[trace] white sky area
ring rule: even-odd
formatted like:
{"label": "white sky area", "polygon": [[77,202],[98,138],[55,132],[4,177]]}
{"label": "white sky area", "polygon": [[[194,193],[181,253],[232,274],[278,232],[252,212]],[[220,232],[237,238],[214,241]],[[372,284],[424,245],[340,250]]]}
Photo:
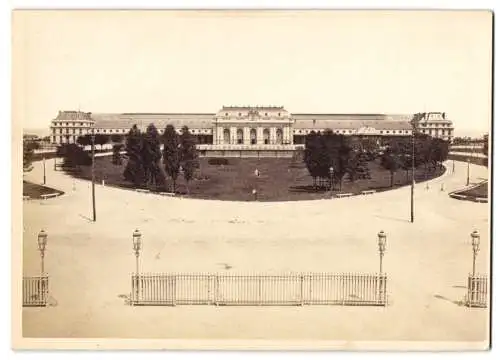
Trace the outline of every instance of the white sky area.
{"label": "white sky area", "polygon": [[22,122],[25,129],[47,129],[59,110],[79,110],[93,112],[215,112],[225,105],[282,105],[291,113],[387,113],[444,112],[455,123],[455,136],[478,136],[489,131],[491,113],[492,15],[487,12],[448,11],[434,12],[262,11],[235,12],[213,11],[198,12],[138,11],[57,11],[29,12],[15,12],[13,23],[13,107],[14,121]]}

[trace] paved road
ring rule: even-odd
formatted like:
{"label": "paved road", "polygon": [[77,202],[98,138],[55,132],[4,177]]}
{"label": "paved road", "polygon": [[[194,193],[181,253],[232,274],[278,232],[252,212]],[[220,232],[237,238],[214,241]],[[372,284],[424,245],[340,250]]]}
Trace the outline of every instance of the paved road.
{"label": "paved road", "polygon": [[[39,270],[39,259],[36,247],[36,234],[42,227],[50,234],[45,268],[49,274],[53,306],[43,309],[27,308],[23,310],[24,335],[32,337],[119,337],[142,338],[277,339],[367,341],[459,341],[474,342],[486,340],[488,332],[488,310],[468,309],[457,304],[466,294],[466,277],[471,268],[470,232],[476,228],[482,235],[481,250],[478,257],[478,270],[485,273],[489,267],[489,205],[452,199],[446,194],[465,185],[467,163],[455,162],[455,174],[448,171],[440,178],[416,185],[416,223],[409,223],[409,186],[373,195],[330,200],[260,203],[168,198],[98,185],[96,189],[97,203],[97,223],[91,223],[90,183],[47,169],[47,185],[65,191],[65,195],[52,200],[24,202],[24,274],[36,274]],[[233,273],[306,271],[358,272],[376,272],[378,268],[377,233],[383,229],[388,235],[388,246],[383,268],[389,275],[390,306],[386,308],[337,306],[217,308],[210,306],[148,307],[134,308],[125,305],[123,297],[130,292],[130,274],[134,269],[131,235],[136,227],[143,233],[144,246],[141,256],[141,271],[227,272],[220,263],[229,263]],[[474,183],[488,177],[487,168],[471,164],[471,178]],[[36,162],[34,170],[25,176],[27,180],[38,182],[42,180],[41,164]]]}

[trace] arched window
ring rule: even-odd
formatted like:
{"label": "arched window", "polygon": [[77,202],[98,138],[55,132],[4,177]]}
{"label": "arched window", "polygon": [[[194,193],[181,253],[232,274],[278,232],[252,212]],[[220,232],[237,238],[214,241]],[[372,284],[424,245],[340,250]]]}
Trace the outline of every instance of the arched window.
{"label": "arched window", "polygon": [[230,144],[230,130],[226,128],[223,131],[223,143],[226,144]]}
{"label": "arched window", "polygon": [[237,128],[237,144],[243,144],[243,131],[240,127],[238,130]]}
{"label": "arched window", "polygon": [[268,128],[265,128],[263,131],[264,144],[270,144],[270,132]]}
{"label": "arched window", "polygon": [[276,131],[276,144],[281,144],[279,145],[283,144],[283,134],[281,129],[279,127]]}
{"label": "arched window", "polygon": [[255,145],[257,142],[257,136],[256,129],[252,128],[250,131],[250,141],[252,145]]}

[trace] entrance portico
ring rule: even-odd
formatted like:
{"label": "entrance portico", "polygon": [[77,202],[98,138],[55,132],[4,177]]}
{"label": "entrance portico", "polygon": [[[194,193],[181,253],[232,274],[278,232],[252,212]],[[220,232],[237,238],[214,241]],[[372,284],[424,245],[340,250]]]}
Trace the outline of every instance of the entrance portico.
{"label": "entrance portico", "polygon": [[285,145],[293,143],[291,127],[294,123],[289,113],[282,107],[268,106],[270,107],[223,107],[216,115],[214,121],[214,145]]}

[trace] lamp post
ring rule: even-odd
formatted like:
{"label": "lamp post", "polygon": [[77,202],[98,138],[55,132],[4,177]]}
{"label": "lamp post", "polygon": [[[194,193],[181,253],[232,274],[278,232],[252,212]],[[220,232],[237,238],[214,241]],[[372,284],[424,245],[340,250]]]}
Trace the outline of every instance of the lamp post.
{"label": "lamp post", "polygon": [[132,239],[133,241],[133,248],[135,255],[136,259],[135,284],[135,301],[139,301],[139,258],[141,247],[141,239],[142,235],[137,228],[133,233]]}
{"label": "lamp post", "polygon": [[385,304],[385,298],[384,294],[385,292],[385,288],[383,276],[383,269],[382,262],[383,258],[386,248],[387,237],[383,230],[378,233],[378,243],[380,259],[379,264],[379,301],[381,304]]}
{"label": "lamp post", "polygon": [[331,165],[329,169],[330,179],[330,198],[334,197],[333,196],[333,178],[334,170],[332,166]]}
{"label": "lamp post", "polygon": [[91,187],[92,193],[92,210],[93,216],[92,218],[94,223],[96,220],[96,215],[95,194],[95,129],[93,128],[92,127],[91,142],[92,165],[91,169],[92,173],[92,183]]}
{"label": "lamp post", "polygon": [[466,186],[469,186],[470,182],[470,156],[468,156],[467,161],[467,177]]}
{"label": "lamp post", "polygon": [[476,269],[476,260],[477,254],[479,251],[480,240],[480,236],[477,230],[474,230],[471,234],[472,243],[473,253],[473,261],[472,276],[475,277]]}
{"label": "lamp post", "polygon": [[46,183],[46,167],[45,156],[43,156],[43,185],[47,184]]}
{"label": "lamp post", "polygon": [[40,252],[41,260],[41,275],[43,276],[45,272],[44,269],[44,263],[45,251],[47,243],[48,234],[42,229],[39,233],[38,236],[38,248]]}
{"label": "lamp post", "polygon": [[383,230],[378,233],[378,243],[380,259],[379,264],[379,272],[381,275],[383,270],[382,261],[383,257],[386,250],[387,237],[384,231]]}

